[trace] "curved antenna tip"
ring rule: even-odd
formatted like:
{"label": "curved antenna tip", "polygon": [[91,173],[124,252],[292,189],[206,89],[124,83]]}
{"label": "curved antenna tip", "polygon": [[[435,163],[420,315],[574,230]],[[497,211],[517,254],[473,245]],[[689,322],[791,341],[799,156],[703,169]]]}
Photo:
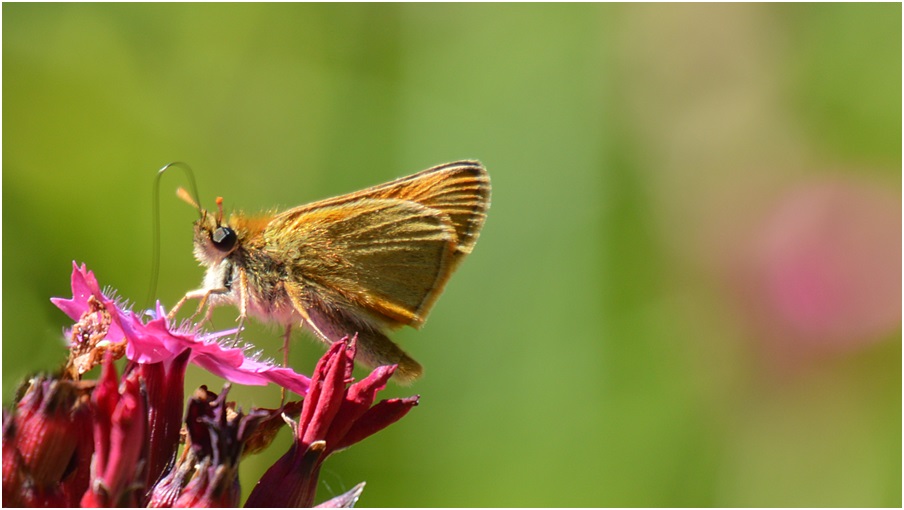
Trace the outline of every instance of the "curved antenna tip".
{"label": "curved antenna tip", "polygon": [[203,217],[203,212],[199,205],[200,201],[193,172],[189,164],[179,161],[175,161],[165,165],[157,172],[154,183],[152,208],[153,224],[152,228],[153,236],[151,278],[147,301],[149,307],[153,306],[156,295],[157,280],[159,275],[160,255],[160,203],[159,190],[162,176],[172,167],[178,167],[182,168],[189,182],[191,194],[180,187],[177,192],[178,196],[198,209],[199,217]]}

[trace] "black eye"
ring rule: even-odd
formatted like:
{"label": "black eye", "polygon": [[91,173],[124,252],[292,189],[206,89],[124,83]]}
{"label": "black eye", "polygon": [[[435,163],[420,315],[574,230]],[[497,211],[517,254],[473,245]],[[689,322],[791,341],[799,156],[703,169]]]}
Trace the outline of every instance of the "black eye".
{"label": "black eye", "polygon": [[231,228],[222,226],[216,228],[212,234],[211,239],[217,249],[224,252],[228,252],[233,249],[237,241],[237,235]]}

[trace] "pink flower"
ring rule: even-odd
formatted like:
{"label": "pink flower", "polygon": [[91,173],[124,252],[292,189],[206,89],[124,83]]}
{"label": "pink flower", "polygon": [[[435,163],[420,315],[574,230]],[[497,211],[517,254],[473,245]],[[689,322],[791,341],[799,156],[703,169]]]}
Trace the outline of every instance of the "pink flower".
{"label": "pink flower", "polygon": [[[403,417],[418,403],[418,396],[401,399],[384,400],[372,406],[377,392],[383,389],[394,371],[396,366],[379,366],[366,378],[348,387],[351,377],[356,348],[355,343],[344,340],[332,344],[315,369],[309,393],[304,401],[298,424],[294,425],[295,441],[288,452],[267,471],[249,497],[247,507],[312,506],[320,468],[323,462],[330,454],[343,449],[379,431]],[[273,491],[271,487],[282,487],[280,491]]]}
{"label": "pink flower", "polygon": [[7,506],[76,506],[88,485],[88,469],[93,451],[91,415],[87,406],[86,390],[77,383],[44,377],[36,377],[29,382],[27,388],[8,417],[4,412],[3,429],[3,503]]}
{"label": "pink flower", "polygon": [[229,388],[228,384],[219,396],[201,387],[190,400],[186,418],[187,444],[182,456],[173,470],[155,487],[149,507],[236,507],[240,499],[240,489],[238,477],[238,464],[243,455],[246,443],[253,437],[258,426],[267,418],[269,413],[263,410],[253,410],[247,415],[240,410],[233,409],[226,400]]}
{"label": "pink flower", "polygon": [[757,336],[775,359],[787,361],[817,359],[827,354],[851,352],[882,340],[901,327],[901,197],[861,179],[848,177],[806,181],[782,194],[740,246],[743,253],[734,263],[738,270],[736,278],[742,292],[744,314],[748,316]]}
{"label": "pink flower", "polygon": [[94,427],[94,455],[91,467],[92,479],[88,490],[81,499],[81,507],[138,506],[140,496],[134,489],[142,486],[135,483],[142,480],[143,458],[147,424],[145,402],[142,396],[137,372],[122,377],[121,385],[110,354],[104,360],[101,378],[91,397],[91,403]]}
{"label": "pink flower", "polygon": [[148,442],[148,467],[144,485],[151,487],[160,477],[166,468],[171,465],[178,449],[182,423],[184,394],[184,376],[190,352],[187,350],[174,358],[151,364],[139,364],[137,370],[144,383],[147,396]]}
{"label": "pink flower", "polygon": [[[151,364],[174,358],[186,350],[190,350],[189,361],[216,375],[235,383],[247,385],[265,385],[272,382],[303,396],[307,391],[310,379],[290,369],[249,358],[243,349],[225,347],[216,340],[234,334],[235,330],[199,335],[189,332],[172,331],[167,323],[164,310],[158,303],[155,313],[157,318],[144,323],[132,312],[127,310],[101,292],[94,274],[83,265],[79,267],[73,262],[72,285],[73,297],[69,299],[53,298],[52,302],[74,320],[82,322],[86,317],[97,317],[103,315],[109,317],[103,346],[125,342],[125,356],[130,360],[140,364]],[[95,323],[105,323],[103,319],[96,319]],[[74,338],[72,343],[77,344],[81,339]]]}
{"label": "pink flower", "polygon": [[[419,398],[387,400],[372,407],[376,392],[383,388],[396,367],[379,367],[366,379],[346,387],[350,381],[355,348],[344,341],[334,344],[320,361],[313,381],[290,370],[247,358],[242,349],[222,347],[216,340],[233,332],[198,335],[191,332],[170,330],[162,307],[157,306],[154,318],[146,322],[100,291],[95,276],[84,267],[75,267],[72,276],[73,298],[52,301],[77,322],[70,332],[70,357],[59,376],[33,378],[3,422],[3,503],[14,506],[152,507],[235,506],[242,499],[237,467],[242,459],[268,447],[284,423],[294,424],[295,444],[257,484],[248,504],[311,505],[321,464],[328,455],[374,433],[404,416]],[[307,397],[272,410],[252,408],[247,414],[226,399],[229,384],[218,397],[203,386],[193,394],[183,418],[185,372],[189,361],[236,383],[261,385],[272,381]],[[351,507],[363,491],[363,482],[347,493],[324,503],[325,507]],[[99,381],[82,380],[97,364],[103,366]],[[117,376],[114,360],[127,357],[122,377]],[[185,438],[181,456],[177,457],[181,437]],[[289,417],[299,416],[298,425]]]}

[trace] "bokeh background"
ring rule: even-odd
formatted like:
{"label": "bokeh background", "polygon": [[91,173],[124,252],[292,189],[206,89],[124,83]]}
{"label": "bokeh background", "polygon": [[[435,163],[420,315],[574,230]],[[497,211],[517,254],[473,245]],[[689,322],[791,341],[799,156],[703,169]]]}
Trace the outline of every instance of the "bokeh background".
{"label": "bokeh background", "polygon": [[[191,163],[206,207],[220,194],[227,206],[251,211],[295,205],[366,187],[443,162],[479,157],[491,172],[494,202],[477,249],[452,279],[423,331],[401,331],[394,337],[427,368],[425,377],[410,388],[391,386],[384,396],[422,395],[422,404],[398,424],[326,462],[318,495],[320,501],[367,480],[360,506],[901,506],[901,5],[543,5],[237,5],[3,4],[3,403],[9,405],[18,381],[33,371],[53,369],[65,356],[60,333],[69,323],[48,298],[69,295],[71,262],[86,262],[102,282],[143,307],[151,265],[151,194],[155,170],[176,159]],[[193,211],[171,193],[185,180],[177,172],[163,178],[159,298],[169,307],[203,276],[190,254]],[[244,493],[289,442],[284,435],[266,455],[243,463]],[[276,388],[235,388],[231,395],[243,405],[276,405]],[[309,373],[322,348],[300,336],[292,353],[293,365]],[[246,336],[276,358],[279,332],[254,324]],[[222,309],[213,318],[216,328],[230,328],[236,312]],[[188,384],[221,384],[206,373],[193,371]]]}

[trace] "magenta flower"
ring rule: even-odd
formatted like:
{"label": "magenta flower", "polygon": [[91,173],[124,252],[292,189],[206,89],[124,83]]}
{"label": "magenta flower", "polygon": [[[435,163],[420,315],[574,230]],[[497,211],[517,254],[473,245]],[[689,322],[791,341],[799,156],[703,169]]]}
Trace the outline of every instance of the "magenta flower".
{"label": "magenta flower", "polygon": [[[247,357],[243,349],[222,346],[218,340],[236,331],[200,334],[185,329],[171,330],[159,303],[150,320],[144,320],[101,291],[94,275],[83,266],[73,266],[71,299],[53,298],[53,302],[76,322],[69,332],[69,358],[58,376],[32,378],[10,413],[3,416],[3,501],[7,506],[112,507],[231,507],[242,501],[237,467],[242,459],[267,448],[281,427],[292,423],[297,442],[257,484],[248,505],[311,505],[321,465],[328,455],[374,433],[405,415],[419,398],[387,400],[372,406],[377,391],[384,387],[395,367],[378,367],[369,377],[349,387],[355,348],[344,341],[334,344],[318,364],[313,381],[291,370]],[[273,382],[300,395],[309,394],[303,401],[288,402],[278,409],[251,409],[246,413],[226,399],[229,385],[218,396],[202,387],[196,390],[185,409],[185,372],[189,362],[237,384],[263,385]],[[323,507],[346,508],[353,506],[364,488],[363,482],[350,491],[323,503]],[[102,366],[99,381],[84,379],[97,364]],[[119,378],[114,362],[124,357],[128,359]]]}
{"label": "magenta flower", "polygon": [[230,407],[226,400],[229,388],[228,384],[219,396],[201,387],[190,400],[186,417],[187,445],[176,466],[154,489],[149,507],[236,507],[240,499],[240,489],[238,477],[238,465],[246,445],[262,421],[270,414],[264,410],[253,410],[247,415]]}
{"label": "magenta flower", "polygon": [[[103,346],[125,342],[125,355],[129,360],[141,364],[150,364],[172,359],[186,350],[190,350],[189,361],[212,373],[237,384],[252,385],[263,385],[275,383],[302,396],[306,393],[309,382],[308,378],[291,370],[247,357],[243,349],[225,347],[215,340],[235,334],[232,330],[198,336],[189,332],[176,332],[169,329],[163,308],[158,305],[155,313],[157,318],[144,323],[133,313],[124,309],[113,300],[102,293],[92,272],[83,265],[79,268],[74,262],[72,277],[73,299],[54,298],[50,300],[73,319],[82,323],[86,317],[94,318],[100,315],[110,317],[105,321],[99,318],[91,323],[109,323]],[[82,338],[74,338],[73,343],[77,344]],[[72,345],[73,350],[79,345]]]}
{"label": "magenta flower", "polygon": [[107,354],[100,379],[90,398],[94,427],[94,454],[91,468],[92,478],[91,483],[81,500],[81,507],[138,506],[140,494],[135,493],[136,484],[141,478],[143,451],[147,424],[145,402],[141,395],[138,373],[134,372],[122,378],[121,385],[112,361],[112,355]]}
{"label": "magenta flower", "polygon": [[[351,377],[356,348],[354,340],[349,343],[343,340],[333,344],[316,366],[309,393],[304,402],[298,423],[294,425],[295,441],[288,452],[267,471],[252,492],[247,502],[248,507],[310,507],[313,503],[317,480],[322,463],[330,454],[348,447],[388,426],[401,418],[417,405],[419,397],[385,400],[372,407],[377,391],[383,389],[394,371],[394,366],[379,366],[366,378],[347,387]],[[283,487],[280,491],[269,490],[273,486]]]}
{"label": "magenta flower", "polygon": [[[90,462],[93,451],[91,415],[88,408],[86,390],[82,385],[71,381],[62,381],[44,377],[36,377],[30,381],[10,416],[4,415],[3,432],[3,502],[5,506],[76,506],[87,487]],[[67,472],[68,467],[76,468]]]}
{"label": "magenta flower", "polygon": [[151,364],[139,364],[137,370],[144,383],[147,397],[148,429],[148,465],[145,486],[152,487],[176,457],[182,424],[184,393],[184,376],[190,352],[187,350],[174,358]]}

